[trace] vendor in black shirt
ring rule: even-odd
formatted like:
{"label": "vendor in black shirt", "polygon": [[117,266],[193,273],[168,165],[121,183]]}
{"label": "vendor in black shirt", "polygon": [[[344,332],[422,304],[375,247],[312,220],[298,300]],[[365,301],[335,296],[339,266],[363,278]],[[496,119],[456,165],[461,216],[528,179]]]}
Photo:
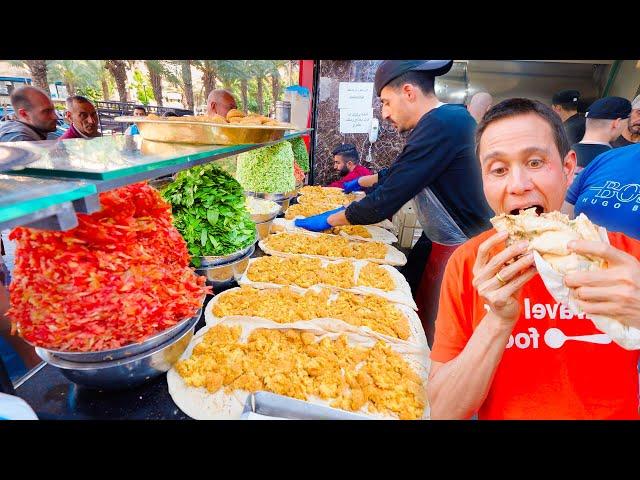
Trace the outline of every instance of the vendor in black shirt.
{"label": "vendor in black shirt", "polygon": [[582,139],[585,132],[585,118],[577,112],[577,107],[580,94],[577,90],[564,90],[553,95],[552,100],[552,108],[562,119],[570,144],[579,143]]}
{"label": "vendor in black shirt", "polygon": [[625,126],[625,119],[629,118],[631,110],[631,103],[625,98],[612,96],[603,98],[596,101],[591,105],[586,113],[586,127],[585,134],[581,142],[572,145],[571,149],[576,152],[578,166],[580,170],[588,165],[595,157],[612,148],[611,142],[618,138]]}
{"label": "vendor in black shirt", "polygon": [[[416,296],[420,314],[428,339],[432,336],[442,274],[449,256],[458,245],[490,227],[489,218],[493,216],[482,191],[480,166],[475,157],[474,146],[475,121],[464,107],[442,104],[433,93],[435,76],[447,73],[454,62],[421,60],[391,61],[382,62],[376,73],[374,86],[382,104],[382,119],[390,122],[401,132],[411,131],[403,150],[390,168],[381,170],[377,175],[365,176],[345,184],[345,193],[376,186],[364,199],[350,204],[347,208],[297,220],[295,225],[315,231],[321,231],[334,226],[353,224],[374,224],[392,216],[406,203],[413,198],[419,220],[426,237],[433,243]],[[410,254],[408,267],[412,267]]]}

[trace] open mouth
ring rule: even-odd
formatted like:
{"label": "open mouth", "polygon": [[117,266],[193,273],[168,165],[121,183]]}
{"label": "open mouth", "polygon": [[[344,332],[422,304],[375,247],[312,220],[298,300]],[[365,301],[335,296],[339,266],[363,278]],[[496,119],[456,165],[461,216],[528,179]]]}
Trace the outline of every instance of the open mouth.
{"label": "open mouth", "polygon": [[536,213],[538,216],[544,213],[544,209],[545,208],[540,205],[531,205],[527,206],[514,209],[509,212],[512,215],[519,215],[521,211],[527,210],[527,209],[531,208],[535,208]]}

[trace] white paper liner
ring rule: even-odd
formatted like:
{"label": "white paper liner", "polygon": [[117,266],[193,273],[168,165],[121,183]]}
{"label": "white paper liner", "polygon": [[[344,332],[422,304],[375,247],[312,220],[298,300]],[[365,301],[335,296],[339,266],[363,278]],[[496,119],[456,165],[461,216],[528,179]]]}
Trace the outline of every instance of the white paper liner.
{"label": "white paper liner", "polygon": [[[258,245],[263,252],[270,255],[284,257],[288,257],[296,255],[300,255],[310,258],[317,258],[331,260],[347,259],[358,260],[364,260],[379,264],[402,266],[406,264],[407,260],[406,256],[401,251],[390,245],[386,245],[388,251],[383,259],[375,258],[357,259],[350,257],[333,257],[321,255],[317,255],[293,253],[288,253],[275,250],[266,246],[265,239],[259,241]],[[322,234],[306,231],[300,234],[311,236],[318,237]],[[282,233],[275,233],[277,234],[267,236],[267,239],[272,237]]]}
{"label": "white paper liner", "polygon": [[[537,269],[548,291],[557,302],[566,305],[570,312],[576,315],[583,313],[581,308],[579,307],[571,290],[564,283],[564,276],[554,270],[548,262],[543,259],[537,251],[534,251],[534,258]],[[594,315],[589,314],[587,318],[591,320],[597,329],[605,333],[616,343],[620,346],[628,350],[635,350],[640,349],[640,331],[636,328],[625,325],[618,321],[606,316]],[[599,233],[603,242],[610,244],[605,228],[599,227]]]}
{"label": "white paper liner", "polygon": [[[372,238],[367,238],[354,235],[350,235],[343,231],[340,232],[339,235],[351,240],[370,242],[378,241],[382,243],[391,244],[397,242],[397,237],[390,232],[380,227],[374,226],[365,226],[364,227],[370,234]],[[308,233],[309,230],[300,227],[296,227],[294,223],[296,219],[288,220],[281,218],[275,218],[272,224],[272,234],[280,231],[304,233]],[[303,217],[295,217],[299,219]]]}
{"label": "white paper liner", "polygon": [[[428,348],[428,344],[422,323],[416,312],[411,308],[405,305],[396,303],[394,305],[408,321],[409,331],[409,336],[407,340],[404,340],[374,331],[367,326],[356,326],[339,319],[328,318],[336,325],[340,325],[344,331],[351,331],[355,332],[362,331],[370,332],[376,336],[387,340],[412,344]],[[221,298],[241,288],[236,287],[225,291],[214,297],[207,305],[205,309],[205,321],[207,325],[218,323],[222,318],[214,315],[213,308]],[[294,291],[298,293],[303,293],[307,290],[318,292],[324,288],[318,285],[314,285],[308,289],[300,289],[299,287],[289,287]],[[329,296],[329,302],[333,301],[338,296],[336,291]],[[272,320],[261,317],[256,317],[240,316],[244,318],[264,319],[271,322]],[[275,288],[282,288],[281,285]],[[277,321],[272,323],[280,324]]]}
{"label": "white paper liner", "polygon": [[[367,286],[358,286],[357,284],[359,273],[363,267],[367,265],[368,261],[343,259],[344,260],[321,260],[321,264],[324,268],[328,265],[347,261],[354,265],[354,287],[346,288],[325,284],[315,284],[318,286],[336,291],[345,291],[357,294],[368,294],[375,295],[395,303],[399,303],[407,306],[416,311],[418,308],[412,296],[411,289],[404,276],[394,267],[387,265],[378,265],[390,274],[395,284],[395,289],[389,291]],[[284,286],[288,286],[293,290],[299,293],[303,293],[306,289],[300,286],[292,284],[287,285],[265,282],[257,282],[249,279],[248,274],[252,264],[258,260],[257,257],[249,260],[249,265],[242,276],[238,281],[239,285],[251,286],[259,289],[280,288]]]}
{"label": "white paper liner", "polygon": [[[395,352],[399,353],[423,381],[424,398],[427,399],[426,390],[430,363],[428,346],[421,347],[398,340],[389,340],[373,332],[357,331],[345,331],[337,321],[332,319],[323,319],[285,324],[281,324],[263,319],[247,317],[227,317],[214,324],[209,324],[198,331],[180,358],[185,359],[190,357],[194,347],[202,341],[202,337],[213,325],[220,324],[228,326],[241,326],[243,331],[240,340],[244,342],[255,328],[265,328],[282,330],[291,329],[303,330],[315,334],[318,341],[326,337],[333,339],[337,338],[342,334],[346,334],[348,344],[353,346],[372,347],[378,339],[384,340]],[[191,418],[205,420],[239,419],[250,392],[242,390],[236,390],[227,395],[223,388],[212,394],[202,387],[189,387],[172,367],[167,373],[168,390],[173,400],[180,409]],[[375,419],[395,419],[395,416],[374,412],[370,412],[366,405],[355,413],[363,414]],[[312,396],[306,401],[329,407],[331,402]],[[421,419],[429,419],[430,409],[427,403]]]}

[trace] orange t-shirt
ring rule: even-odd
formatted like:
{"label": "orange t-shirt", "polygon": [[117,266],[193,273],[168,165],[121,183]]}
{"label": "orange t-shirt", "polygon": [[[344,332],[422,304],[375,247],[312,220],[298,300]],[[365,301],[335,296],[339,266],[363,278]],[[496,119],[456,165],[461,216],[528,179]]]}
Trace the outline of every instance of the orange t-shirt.
{"label": "orange t-shirt", "polygon": [[[540,276],[536,275],[520,290],[521,312],[497,369],[487,397],[477,413],[479,419],[638,419],[638,362],[640,350],[628,351],[614,343],[598,344],[569,340],[558,348],[550,348],[545,341],[545,331],[555,327],[568,336],[602,334],[587,317],[572,315],[564,305],[556,303],[546,288]],[[447,264],[441,289],[433,349],[431,353],[431,360],[445,363],[455,358],[464,348],[476,327],[486,314],[485,303],[472,285],[472,271],[479,245],[496,231],[492,229],[471,239],[456,250]],[[640,259],[640,242],[619,233],[608,233],[612,245]]]}

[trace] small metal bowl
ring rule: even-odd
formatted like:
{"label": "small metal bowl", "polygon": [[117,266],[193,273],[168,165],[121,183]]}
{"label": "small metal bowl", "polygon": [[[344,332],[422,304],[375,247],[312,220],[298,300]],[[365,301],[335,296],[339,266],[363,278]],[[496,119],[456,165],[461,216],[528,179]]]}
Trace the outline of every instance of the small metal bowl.
{"label": "small metal bowl", "polygon": [[201,268],[214,266],[219,265],[226,265],[239,259],[244,257],[249,251],[255,248],[253,244],[242,249],[227,255],[217,256],[210,256],[194,257],[199,259]]}
{"label": "small metal bowl", "polygon": [[241,278],[248,266],[250,258],[255,251],[255,244],[253,244],[244,256],[229,263],[218,265],[211,265],[203,266],[195,270],[196,274],[206,277],[206,283],[216,289],[220,289],[229,286]]}
{"label": "small metal bowl", "polygon": [[194,334],[194,328],[200,317],[193,317],[187,325],[166,342],[147,352],[142,353],[133,357],[106,362],[85,363],[63,360],[41,348],[36,348],[37,355],[47,363],[60,369],[64,376],[76,384],[95,389],[114,390],[132,388],[148,381],[168,371],[186,349]]}
{"label": "small metal bowl", "polygon": [[258,234],[258,241],[262,240],[267,237],[270,233],[271,227],[273,223],[275,216],[269,220],[264,222],[258,223],[256,223],[256,227]]}
{"label": "small metal bowl", "polygon": [[[74,363],[84,363],[107,362],[131,358],[143,353],[147,352],[162,344],[171,338],[178,332],[183,330],[185,326],[195,319],[200,318],[202,308],[199,308],[193,317],[189,317],[162,331],[140,342],[113,349],[107,350],[88,352],[61,351],[53,350],[42,347],[36,347],[57,359]],[[204,296],[201,303],[204,303],[205,298]]]}

